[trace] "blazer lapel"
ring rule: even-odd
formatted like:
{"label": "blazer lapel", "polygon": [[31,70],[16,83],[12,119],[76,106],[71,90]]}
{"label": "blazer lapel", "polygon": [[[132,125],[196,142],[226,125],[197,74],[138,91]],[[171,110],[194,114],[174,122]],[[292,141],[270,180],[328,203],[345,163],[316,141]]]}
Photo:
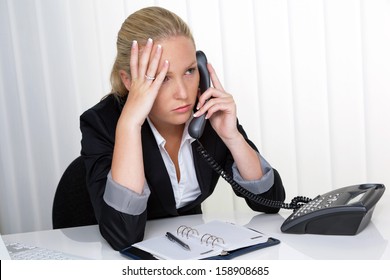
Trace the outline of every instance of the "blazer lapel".
{"label": "blazer lapel", "polygon": [[168,172],[167,171],[165,165],[151,129],[147,121],[143,125],[141,130],[142,138],[143,155],[145,176],[152,193],[151,195],[154,195],[156,200],[160,202],[161,207],[165,209],[169,214],[174,215],[178,215],[176,204]]}

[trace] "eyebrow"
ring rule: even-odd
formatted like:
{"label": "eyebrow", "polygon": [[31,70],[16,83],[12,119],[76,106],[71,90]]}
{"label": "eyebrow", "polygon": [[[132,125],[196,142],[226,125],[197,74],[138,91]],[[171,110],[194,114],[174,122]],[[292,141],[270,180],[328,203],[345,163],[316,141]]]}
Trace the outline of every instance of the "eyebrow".
{"label": "eyebrow", "polygon": [[[198,66],[197,65],[197,61],[196,60],[192,62],[189,66],[185,67],[186,70],[190,69],[190,68]],[[169,71],[168,70],[167,74],[171,74],[173,72]]]}

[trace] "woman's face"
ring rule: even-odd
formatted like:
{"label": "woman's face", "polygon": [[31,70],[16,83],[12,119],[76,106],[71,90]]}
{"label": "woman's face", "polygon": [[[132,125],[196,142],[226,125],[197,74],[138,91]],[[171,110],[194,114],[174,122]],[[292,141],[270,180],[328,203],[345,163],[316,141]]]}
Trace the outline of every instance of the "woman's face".
{"label": "woman's face", "polygon": [[173,125],[182,125],[190,118],[193,113],[193,108],[195,104],[198,91],[199,77],[199,73],[197,69],[196,52],[195,48],[191,39],[182,36],[170,38],[166,40],[155,42],[155,45],[160,44],[162,47],[162,55],[159,70],[165,60],[169,60],[169,69],[165,79],[160,89],[153,106],[148,116],[156,127],[162,129],[170,127]]}

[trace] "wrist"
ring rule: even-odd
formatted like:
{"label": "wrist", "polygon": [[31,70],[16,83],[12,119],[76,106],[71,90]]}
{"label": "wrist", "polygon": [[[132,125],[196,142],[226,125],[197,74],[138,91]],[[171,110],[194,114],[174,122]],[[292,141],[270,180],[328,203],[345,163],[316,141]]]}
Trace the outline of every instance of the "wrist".
{"label": "wrist", "polygon": [[130,132],[136,132],[141,131],[141,128],[145,120],[141,121],[136,119],[135,116],[129,113],[122,112],[122,113],[119,118],[117,123],[116,130]]}
{"label": "wrist", "polygon": [[224,142],[231,153],[235,162],[240,175],[243,179],[248,181],[259,180],[263,175],[261,163],[258,156],[257,152],[251,147],[242,134],[238,133],[240,135],[230,138],[225,143],[225,139]]}
{"label": "wrist", "polygon": [[222,140],[229,149],[230,150],[233,148],[238,148],[242,145],[247,143],[242,135],[242,134],[237,131],[232,135],[231,135],[228,137],[221,137]]}
{"label": "wrist", "polygon": [[119,125],[124,127],[137,129],[141,127],[143,127],[142,126],[146,119],[147,115],[144,115],[143,112],[136,109],[132,105],[128,100],[124,106],[119,118],[117,126]]}

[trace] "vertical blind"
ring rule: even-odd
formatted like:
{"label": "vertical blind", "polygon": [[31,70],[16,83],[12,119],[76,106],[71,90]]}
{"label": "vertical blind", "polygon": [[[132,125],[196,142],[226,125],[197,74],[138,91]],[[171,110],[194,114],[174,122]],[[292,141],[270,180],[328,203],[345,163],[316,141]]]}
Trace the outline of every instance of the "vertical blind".
{"label": "vertical blind", "polygon": [[[65,168],[80,153],[79,115],[110,91],[109,76],[114,58],[117,33],[126,16],[140,8],[152,5],[162,6],[175,12],[189,24],[193,32],[198,48],[204,51],[215,68],[226,90],[234,96],[237,106],[239,120],[252,140],[264,156],[281,174],[289,199],[298,194],[312,196],[343,186],[368,182],[378,182],[386,184],[390,182],[390,128],[390,1],[386,0],[170,0],[151,1],[113,0],[0,0],[0,230],[1,234],[50,229],[52,203],[57,184]],[[236,198],[227,184],[221,181],[212,197],[203,205],[204,211],[248,211],[242,199]]]}

